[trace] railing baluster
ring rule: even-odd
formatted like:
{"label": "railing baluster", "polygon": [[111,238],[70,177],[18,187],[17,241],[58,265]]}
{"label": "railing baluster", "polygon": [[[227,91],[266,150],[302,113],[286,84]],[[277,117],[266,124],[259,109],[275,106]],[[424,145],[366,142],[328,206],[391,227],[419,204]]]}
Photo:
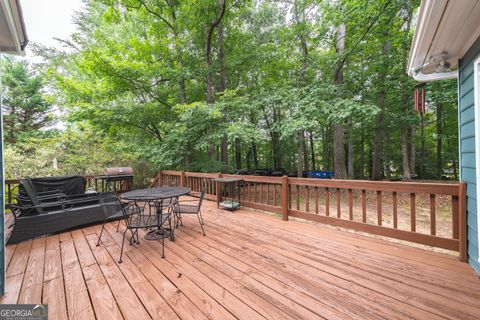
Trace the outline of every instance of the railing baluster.
{"label": "railing baluster", "polygon": [[291,209],[293,208],[292,203],[293,193],[293,189],[289,183],[288,188],[289,189],[288,192],[289,196],[288,197],[288,208]]}
{"label": "railing baluster", "polygon": [[366,201],[366,190],[362,190],[362,222],[365,223],[367,222],[367,218]]}
{"label": "railing baluster", "polygon": [[254,186],[254,200],[255,204],[257,201],[257,197],[258,199],[257,194],[257,184],[255,181]]}
{"label": "railing baluster", "polygon": [[255,195],[254,195],[252,190],[253,188],[253,182],[249,182],[248,185],[250,198],[249,201],[252,202],[252,199],[253,201]]}
{"label": "railing baluster", "polygon": [[264,183],[260,183],[260,203],[263,204],[264,196]]}
{"label": "railing baluster", "polygon": [[348,189],[349,201],[349,220],[353,220],[353,193],[352,189]]}
{"label": "railing baluster", "polygon": [[382,196],[381,191],[377,191],[377,224],[381,226],[382,224]]}
{"label": "railing baluster", "polygon": [[318,187],[315,187],[315,213],[318,214],[319,212],[318,202],[319,198],[319,192]]}
{"label": "railing baluster", "polygon": [[337,213],[337,218],[341,218],[341,201],[340,197],[341,198],[340,190],[338,187],[336,190],[336,197]]}
{"label": "railing baluster", "polygon": [[7,192],[8,197],[7,200],[8,202],[6,203],[11,204],[12,202],[12,197],[11,184],[8,184],[7,186],[8,194]]}
{"label": "railing baluster", "polygon": [[430,194],[430,231],[431,235],[436,235],[436,199],[435,194]]}
{"label": "railing baluster", "polygon": [[296,185],[296,208],[299,212],[300,208],[300,186],[298,185]]}
{"label": "railing baluster", "polygon": [[273,184],[274,188],[273,198],[274,200],[274,206],[277,206],[277,185],[275,184]]}
{"label": "railing baluster", "polygon": [[309,187],[307,186],[304,187],[305,193],[305,211],[308,212],[310,211],[309,204]]}
{"label": "railing baluster", "polygon": [[269,202],[270,199],[269,194],[269,185],[271,184],[267,183],[266,186],[266,205],[267,205],[271,204]]}
{"label": "railing baluster", "polygon": [[325,202],[326,212],[326,216],[327,216],[331,215],[329,214],[329,210],[330,204],[329,206],[330,198],[330,194],[328,186],[326,189],[325,187]]}
{"label": "railing baluster", "polygon": [[411,209],[411,218],[410,216],[411,222],[411,231],[415,232],[416,230],[416,195],[415,193],[411,193],[410,195]]}
{"label": "railing baluster", "polygon": [[393,209],[393,225],[395,229],[398,228],[398,221],[397,204],[397,192],[394,192],[392,193],[393,199],[392,205]]}
{"label": "railing baluster", "polygon": [[451,207],[452,205],[452,237],[455,239],[459,239],[459,209],[458,211],[459,205],[459,200],[458,196],[452,196]]}

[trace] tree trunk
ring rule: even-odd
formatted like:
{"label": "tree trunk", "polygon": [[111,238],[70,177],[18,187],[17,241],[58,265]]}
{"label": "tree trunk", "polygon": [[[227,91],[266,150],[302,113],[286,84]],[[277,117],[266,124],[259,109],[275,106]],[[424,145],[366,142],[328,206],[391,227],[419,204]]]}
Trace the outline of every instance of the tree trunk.
{"label": "tree trunk", "polygon": [[225,14],[226,6],[226,0],[219,0],[218,2],[221,7],[221,10],[215,21],[214,21],[208,25],[207,34],[205,45],[205,50],[206,74],[206,89],[207,103],[215,103],[214,88],[213,74],[212,65],[212,39],[214,30],[218,27]]}
{"label": "tree trunk", "polygon": [[223,24],[221,21],[218,25],[218,46],[219,44],[218,53],[218,60],[220,68],[220,79],[219,86],[220,92],[223,92],[227,87],[227,79],[226,74],[225,59],[224,38],[224,29]]}
{"label": "tree trunk", "polygon": [[410,172],[411,176],[415,175],[416,169],[416,126],[417,125],[413,124],[410,131],[411,132],[410,149]]}
{"label": "tree trunk", "polygon": [[[400,123],[400,139],[402,162],[402,180],[407,181],[411,180],[411,174],[409,161],[408,146],[408,131],[406,126],[404,123]],[[413,13],[411,6],[408,6],[408,14],[406,18],[406,23],[405,34],[403,44],[402,46],[403,50],[403,59],[402,70],[406,70],[409,50],[410,39],[409,39],[411,24]],[[402,113],[407,114],[408,93],[407,92],[410,88],[404,86],[402,96]],[[404,72],[403,77],[407,78],[409,76]]]}
{"label": "tree trunk", "polygon": [[257,150],[255,141],[252,140],[251,144],[252,146],[252,154],[253,162],[255,169],[257,169],[259,165],[258,161]]}
{"label": "tree trunk", "polygon": [[353,123],[351,115],[348,119],[348,131],[349,135],[348,146],[348,179],[353,179],[354,177],[354,153],[353,132]]}
{"label": "tree trunk", "polygon": [[303,160],[304,164],[303,169],[304,171],[308,171],[309,169],[309,160],[307,146],[307,142],[305,138],[306,132],[303,130],[302,129],[302,133],[304,137],[303,140],[302,144],[303,152]]}
{"label": "tree trunk", "polygon": [[335,124],[333,129],[334,151],[334,171],[336,179],[345,179],[347,176],[345,161],[344,135],[343,125],[339,124]]}
{"label": "tree trunk", "polygon": [[304,139],[304,135],[303,130],[299,130],[297,134],[297,177],[303,177],[303,151]]}
{"label": "tree trunk", "polygon": [[440,180],[443,174],[442,148],[443,128],[443,104],[438,102],[436,111],[437,111],[436,121],[437,137],[437,176]]}
{"label": "tree trunk", "polygon": [[185,104],[187,103],[186,90],[185,85],[185,81],[182,77],[179,81],[180,96],[180,100],[181,104]]}
{"label": "tree trunk", "polygon": [[[391,153],[386,152],[386,150],[387,149],[383,148],[382,157],[384,165],[385,178],[386,177],[389,181],[391,178],[391,159],[387,156]],[[383,144],[384,146],[388,146],[389,144],[389,137],[386,133],[383,137]]]}
{"label": "tree trunk", "polygon": [[[347,176],[345,159],[344,136],[344,132],[342,122],[334,124],[333,145],[334,143],[334,170],[336,179],[345,179]],[[337,55],[341,55],[345,49],[345,45],[346,27],[343,22],[338,28],[337,36],[336,51]],[[337,85],[339,93],[341,90],[341,86],[343,83],[343,71],[344,63],[338,65],[335,71],[335,84]]]}
{"label": "tree trunk", "polygon": [[228,139],[226,134],[224,133],[222,136],[220,147],[220,161],[221,161],[223,166],[226,167],[228,166]]}
{"label": "tree trunk", "polygon": [[241,145],[240,140],[241,139],[237,138],[235,140],[235,161],[236,169],[239,170],[242,168],[241,153]]}
{"label": "tree trunk", "polygon": [[360,179],[364,179],[365,177],[365,135],[363,130],[362,129],[361,137],[361,141],[360,148],[361,146],[360,159],[360,166],[359,177]]}
{"label": "tree trunk", "polygon": [[408,153],[408,143],[407,130],[405,127],[401,127],[400,140],[401,147],[402,163],[402,177],[403,181],[407,181],[411,180],[410,169]]}
{"label": "tree trunk", "polygon": [[[375,137],[373,149],[372,162],[372,171],[371,180],[381,180],[381,171],[382,163],[381,165],[382,145],[382,138],[383,132],[382,128],[383,124],[383,106],[379,112],[376,117],[376,124]],[[384,106],[384,93],[380,93],[378,98],[379,102],[379,105]]]}
{"label": "tree trunk", "polygon": [[384,43],[382,50],[382,69],[379,74],[378,80],[378,84],[379,88],[377,95],[377,104],[380,110],[376,117],[375,139],[373,152],[372,175],[372,180],[380,180],[382,175],[382,162],[383,146],[382,139],[384,134],[383,125],[384,127],[383,119],[384,121],[385,103],[385,86],[386,74],[388,65],[387,60],[387,56],[390,50],[391,41],[387,39]]}
{"label": "tree trunk", "polygon": [[315,158],[314,143],[313,132],[310,132],[309,137],[310,146],[311,160],[312,168],[315,172],[316,168],[316,162]]}
{"label": "tree trunk", "polygon": [[322,128],[321,135],[322,133],[322,168],[325,172],[327,169],[326,169],[328,166],[328,140],[330,139],[327,139],[327,130],[326,128]]}

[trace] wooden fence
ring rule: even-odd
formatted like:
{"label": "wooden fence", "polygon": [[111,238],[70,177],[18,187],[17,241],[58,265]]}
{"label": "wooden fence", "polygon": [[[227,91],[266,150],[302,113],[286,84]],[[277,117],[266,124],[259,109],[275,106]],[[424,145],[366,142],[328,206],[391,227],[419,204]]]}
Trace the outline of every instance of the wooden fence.
{"label": "wooden fence", "polygon": [[[444,184],[437,183],[385,182],[371,181],[315,179],[237,175],[214,173],[199,173],[163,170],[159,172],[150,186],[165,185],[185,186],[192,189],[192,195],[198,195],[204,185],[207,185],[206,199],[216,200],[221,194],[219,185],[211,181],[212,178],[223,177],[234,177],[243,179],[240,195],[241,205],[280,214],[284,220],[294,217],[336,226],[450,250],[458,251],[460,260],[467,261],[466,244],[466,185],[462,183]],[[441,221],[443,228],[438,228]],[[450,217],[446,221],[446,214]],[[444,212],[447,207],[449,212]],[[373,218],[371,212],[375,213]]]}

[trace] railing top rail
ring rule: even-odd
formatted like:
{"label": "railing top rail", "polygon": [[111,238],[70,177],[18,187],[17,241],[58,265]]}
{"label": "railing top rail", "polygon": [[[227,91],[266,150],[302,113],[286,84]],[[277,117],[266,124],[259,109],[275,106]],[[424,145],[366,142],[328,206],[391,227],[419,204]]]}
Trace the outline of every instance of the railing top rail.
{"label": "railing top rail", "polygon": [[163,170],[161,171],[162,175],[172,175],[179,176],[181,175],[181,171],[167,170]]}
{"label": "railing top rail", "polygon": [[282,182],[282,178],[280,177],[259,176],[247,175],[223,174],[222,174],[223,177],[230,178],[238,178],[248,182],[266,183],[281,184]]}
{"label": "railing top rail", "polygon": [[216,178],[218,177],[218,173],[208,173],[190,172],[184,172],[185,176],[188,177],[192,177],[209,178]]}
{"label": "railing top rail", "polygon": [[434,183],[408,182],[394,182],[378,181],[356,180],[317,179],[299,178],[289,178],[289,185],[314,186],[332,188],[353,189],[377,191],[397,192],[414,193],[439,194],[458,196],[459,194],[459,183],[446,184]]}

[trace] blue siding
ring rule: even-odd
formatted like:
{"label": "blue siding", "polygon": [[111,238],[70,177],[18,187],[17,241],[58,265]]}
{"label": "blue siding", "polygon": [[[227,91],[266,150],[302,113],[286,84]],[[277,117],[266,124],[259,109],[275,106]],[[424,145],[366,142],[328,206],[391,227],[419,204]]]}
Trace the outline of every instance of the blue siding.
{"label": "blue siding", "polygon": [[467,183],[467,217],[468,257],[470,265],[480,274],[480,263],[478,262],[479,254],[478,249],[479,245],[478,240],[478,227],[477,223],[478,215],[477,211],[476,182],[475,143],[475,138],[474,99],[474,62],[480,54],[480,37],[459,62],[459,113],[460,159],[462,180]]}

